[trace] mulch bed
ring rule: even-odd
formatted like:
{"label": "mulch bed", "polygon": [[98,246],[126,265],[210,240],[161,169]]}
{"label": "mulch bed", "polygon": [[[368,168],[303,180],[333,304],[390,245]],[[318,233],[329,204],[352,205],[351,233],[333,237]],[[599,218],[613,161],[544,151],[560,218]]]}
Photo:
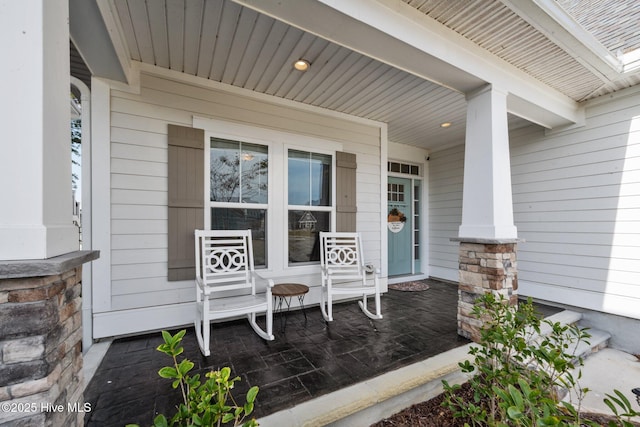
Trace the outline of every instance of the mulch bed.
{"label": "mulch bed", "polygon": [[[412,406],[390,417],[372,425],[371,427],[463,427],[465,422],[471,424],[470,420],[460,418],[458,419],[454,418],[450,410],[441,406],[445,396],[443,393],[432,399]],[[601,414],[581,414],[583,419],[587,419],[595,422],[602,426],[607,426],[609,421],[614,420],[613,417]],[[465,383],[457,393],[462,397],[471,400],[473,399],[473,392],[468,383]],[[640,426],[634,423],[633,426]]]}

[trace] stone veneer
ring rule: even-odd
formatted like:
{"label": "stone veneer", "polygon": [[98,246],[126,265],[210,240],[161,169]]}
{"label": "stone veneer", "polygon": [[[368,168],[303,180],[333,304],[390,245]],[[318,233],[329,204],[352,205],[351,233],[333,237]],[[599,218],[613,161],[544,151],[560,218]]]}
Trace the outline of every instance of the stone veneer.
{"label": "stone veneer", "polygon": [[475,301],[484,294],[490,292],[503,295],[511,305],[517,305],[517,264],[516,260],[517,240],[459,239],[459,284],[458,321],[458,334],[479,343],[482,321],[472,314]]}
{"label": "stone veneer", "polygon": [[98,251],[80,251],[45,260],[21,261],[0,261],[0,424],[27,426],[82,426],[86,407],[83,400],[81,298],[82,264],[98,258]]}

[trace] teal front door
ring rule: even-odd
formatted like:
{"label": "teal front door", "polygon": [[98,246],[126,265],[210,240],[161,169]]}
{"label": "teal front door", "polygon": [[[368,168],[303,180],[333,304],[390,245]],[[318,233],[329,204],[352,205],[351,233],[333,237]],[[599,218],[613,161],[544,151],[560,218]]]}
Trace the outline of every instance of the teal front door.
{"label": "teal front door", "polygon": [[394,276],[412,274],[412,204],[411,179],[388,177],[388,214],[387,218],[388,234],[388,272],[389,276]]}

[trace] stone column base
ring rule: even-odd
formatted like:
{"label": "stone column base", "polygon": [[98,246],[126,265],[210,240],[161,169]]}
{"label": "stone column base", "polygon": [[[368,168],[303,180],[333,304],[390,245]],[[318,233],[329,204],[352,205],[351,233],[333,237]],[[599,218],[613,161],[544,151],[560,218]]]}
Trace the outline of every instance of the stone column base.
{"label": "stone column base", "polygon": [[458,319],[458,334],[479,343],[481,330],[483,325],[482,320],[474,316],[472,312],[476,300],[484,294],[490,292],[504,296],[511,305],[517,305],[517,267],[516,256],[518,240],[512,239],[498,240],[476,239],[455,239],[460,241],[459,252],[459,296],[457,321]]}
{"label": "stone column base", "polygon": [[83,401],[81,299],[82,263],[98,258],[98,251],[80,251],[46,260],[20,261],[0,261],[0,404],[0,424],[27,426],[83,426],[84,413],[91,410]]}

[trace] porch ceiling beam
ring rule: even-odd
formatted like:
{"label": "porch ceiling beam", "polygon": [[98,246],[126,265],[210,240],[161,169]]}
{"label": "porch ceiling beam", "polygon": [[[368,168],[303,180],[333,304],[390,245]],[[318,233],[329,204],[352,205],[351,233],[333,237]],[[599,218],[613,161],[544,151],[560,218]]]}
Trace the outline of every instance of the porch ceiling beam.
{"label": "porch ceiling beam", "polygon": [[539,31],[605,82],[609,82],[618,79],[623,71],[623,63],[617,58],[589,32],[582,27],[575,19],[553,0],[499,0],[524,20]]}
{"label": "porch ceiling beam", "polygon": [[95,0],[69,0],[69,25],[70,37],[91,73],[95,76],[122,82],[128,82],[128,67],[123,66],[122,58],[117,52],[100,10]]}
{"label": "porch ceiling beam", "polygon": [[584,111],[576,102],[481,48],[472,42],[399,0],[232,0],[238,3],[296,27],[427,80],[466,94],[483,86],[488,83],[497,84],[509,93],[508,112],[548,128],[583,122]]}

